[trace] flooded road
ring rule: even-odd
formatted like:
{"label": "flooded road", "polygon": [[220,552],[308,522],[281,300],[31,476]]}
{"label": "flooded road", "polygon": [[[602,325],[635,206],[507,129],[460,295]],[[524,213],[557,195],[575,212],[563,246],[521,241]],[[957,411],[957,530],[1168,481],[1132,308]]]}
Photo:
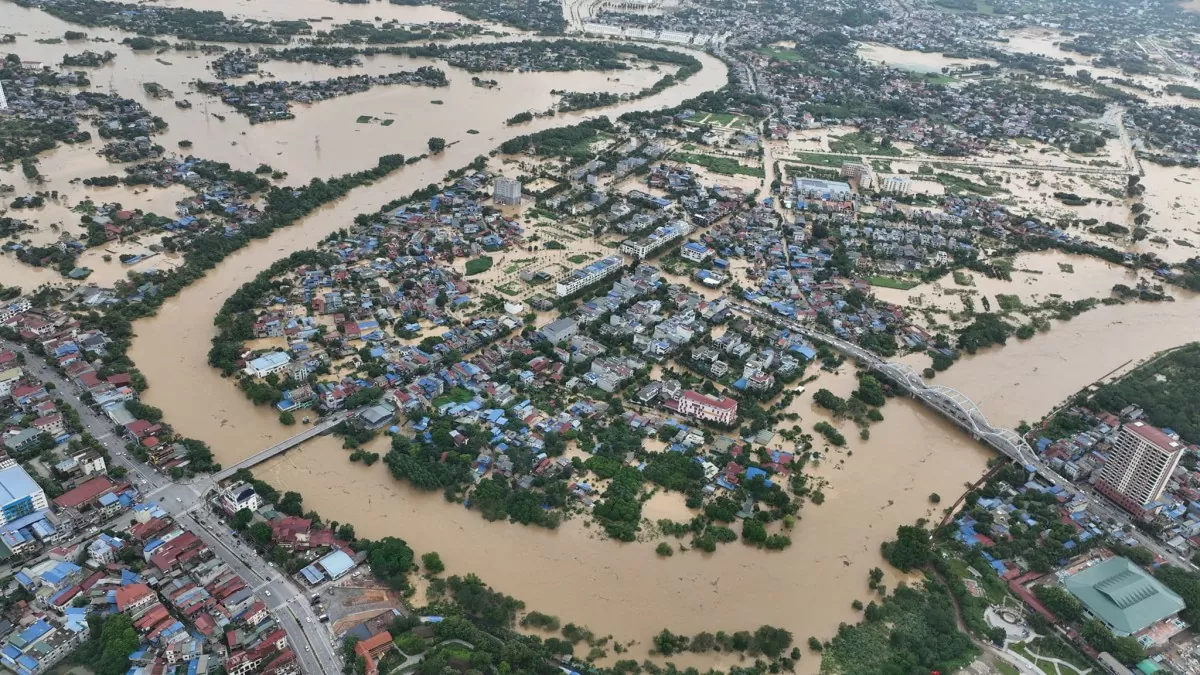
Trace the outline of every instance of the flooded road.
{"label": "flooded road", "polygon": [[[435,493],[420,493],[393,480],[382,462],[371,467],[349,462],[337,439],[319,438],[256,469],[256,473],[282,490],[299,490],[307,507],[329,519],[353,523],[360,537],[403,537],[420,553],[438,550],[450,573],[475,572],[497,589],[522,599],[529,607],[635,644],[628,656],[643,658],[652,635],[665,627],[680,633],[750,629],[765,623],[788,628],[800,644],[810,635],[829,638],[840,622],[858,620],[850,602],[869,599],[866,572],[875,565],[886,568],[877,551],[898,525],[935,514],[928,494],[954,495],[983,471],[989,453],[939,417],[906,399],[889,402],[868,443],[859,441],[851,425],[841,424],[850,446],[828,456],[811,471],[829,483],[824,504],[805,506],[786,552],[768,553],[733,543],[708,556],[692,551],[660,561],[651,542],[623,544],[602,540],[580,515],[553,532],[487,521]],[[622,72],[620,84],[585,73],[503,75],[499,91],[475,88],[464,73],[443,67],[454,82],[448,89],[385,87],[300,110],[296,121],[250,128],[236,115],[221,124],[198,107],[177,113],[170,101],[146,101],[173,126],[160,142],[169,148],[184,137],[195,142],[194,153],[251,168],[261,161],[290,172],[292,182],[369,167],[384,153],[419,154],[430,135],[456,142],[442,156],[406,168],[233,255],[161,308],[157,316],[138,322],[130,355],[151,383],[144,402],[160,408],[179,433],[208,441],[220,461],[228,465],[290,435],[270,409],[256,408],[205,362],[215,314],[229,294],[277,259],[308,247],[361,214],[438,179],[512,136],[564,124],[583,115],[537,121],[517,129],[503,125],[508,115],[549,104],[549,89],[637,85],[637,73]],[[1059,400],[1123,362],[1191,339],[1200,329],[1200,305],[1190,297],[1171,304],[1137,304],[1097,309],[1034,339],[965,359],[938,378],[977,399],[994,422],[1008,424],[1035,418]],[[182,94],[189,78],[206,77],[202,62],[177,54],[162,55],[173,67],[124,50],[107,79],[120,82],[118,89],[142,100],[139,78],[158,81]],[[712,57],[698,55],[705,68],[683,84],[647,100],[590,114],[609,114],[670,105],[725,84],[726,68]],[[823,375],[793,406],[806,430],[825,417],[811,404],[811,393],[824,386],[845,395],[853,383],[847,366],[840,375]],[[1082,262],[1074,287],[1080,298],[1100,295],[1123,277],[1118,270],[1094,269]],[[684,517],[680,495],[657,495],[646,515]],[[395,115],[399,123],[388,127],[353,124],[358,114]],[[58,281],[57,275],[32,273],[4,260],[0,282],[9,274]],[[355,7],[303,0],[304,9],[325,15]],[[685,654],[671,659],[681,665],[731,665]],[[65,27],[39,14],[39,30],[59,35]],[[820,661],[807,653],[796,670],[814,674]],[[284,11],[282,0],[251,3],[265,12]],[[218,7],[250,7],[244,0],[219,0]],[[74,166],[70,157],[54,157],[48,163]],[[87,158],[78,160],[80,176],[92,169]],[[35,46],[23,37],[17,51]],[[416,60],[393,59],[409,68]]]}

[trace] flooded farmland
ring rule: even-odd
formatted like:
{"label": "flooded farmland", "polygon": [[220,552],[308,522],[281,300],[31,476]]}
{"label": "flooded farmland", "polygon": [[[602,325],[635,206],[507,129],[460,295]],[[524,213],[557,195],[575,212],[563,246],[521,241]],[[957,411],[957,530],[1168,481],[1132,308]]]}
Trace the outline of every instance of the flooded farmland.
{"label": "flooded farmland", "polygon": [[[854,440],[810,470],[828,483],[826,502],[804,508],[787,551],[769,553],[731,543],[709,556],[694,551],[660,561],[649,542],[618,544],[606,540],[580,515],[554,532],[487,521],[435,493],[422,493],[394,481],[382,463],[369,468],[349,461],[338,440],[322,437],[258,468],[256,473],[282,490],[297,490],[324,518],[353,523],[360,537],[400,536],[420,552],[439,551],[450,573],[476,572],[496,588],[538,609],[633,644],[631,656],[646,656],[649,638],[664,627],[679,632],[752,629],[764,623],[788,628],[799,638],[831,636],[840,622],[857,619],[850,602],[867,598],[867,569],[883,565],[878,548],[901,525],[933,514],[928,494],[951,495],[980,475],[990,455],[968,437],[913,401],[890,401],[869,442]],[[229,465],[289,435],[270,409],[253,407],[206,362],[214,316],[228,295],[277,259],[309,246],[354,219],[487,153],[505,138],[582,119],[571,114],[513,129],[503,120],[519,111],[549,107],[553,88],[633,92],[657,79],[657,73],[622,71],[619,83],[603,73],[498,74],[499,89],[474,88],[464,72],[448,68],[452,85],[438,90],[388,86],[302,108],[294,121],[251,127],[237,114],[221,123],[210,112],[230,110],[214,100],[182,112],[169,101],[144,101],[172,125],[159,141],[171,148],[181,139],[192,140],[196,154],[247,168],[267,162],[297,182],[368,167],[383,153],[419,154],[431,135],[451,141],[443,156],[416,164],[312,214],[289,229],[242,249],[137,326],[131,356],[150,382],[144,402],[159,407],[179,433],[208,441],[220,461]],[[967,357],[937,379],[974,397],[996,423],[1011,424],[1037,417],[1060,400],[1118,366],[1192,339],[1200,328],[1200,300],[1181,294],[1177,302],[1098,308],[1033,339]],[[1017,294],[1030,301],[1056,294],[1071,299],[1104,295],[1113,283],[1130,283],[1127,271],[1092,260],[1042,256],[1017,261],[1018,266],[1036,271],[1011,282],[980,281],[979,292]],[[169,191],[134,192],[119,188],[84,190],[69,180],[118,170],[82,147],[46,155],[43,165],[56,190],[150,210],[171,203]],[[192,79],[208,77],[203,59],[169,54],[167,67],[151,56],[123,52],[114,65],[96,70],[94,81],[142,98],[140,80],[156,80],[182,94]],[[358,16],[357,6],[310,0],[300,2],[220,0],[213,7],[264,18],[316,15]],[[726,67],[711,56],[698,55],[705,68],[686,82],[647,100],[601,111],[606,114],[670,105],[725,84]],[[824,374],[793,405],[807,427],[823,417],[810,399],[821,386],[844,394],[853,383],[849,365],[838,374]],[[29,286],[59,278],[51,272],[30,270],[0,258],[0,283]],[[59,35],[66,26],[29,10],[12,10],[26,35]],[[658,494],[647,508],[647,516],[682,518],[688,513],[679,494]],[[101,284],[114,282],[126,269],[104,261],[98,249],[83,259]],[[374,73],[437,62],[381,56],[364,66]],[[326,69],[271,63],[275,75],[300,79],[330,76]],[[20,50],[51,63],[61,59],[62,46],[33,45],[23,37]],[[425,20],[445,20],[443,10],[374,5],[367,12],[421,13]],[[360,115],[393,116],[404,122],[390,127],[354,124]],[[46,224],[73,218],[56,204],[37,217]],[[503,259],[492,274],[473,281],[485,286],[510,273]],[[712,660],[686,655],[676,659],[680,664],[711,665]],[[817,658],[801,661],[799,672],[816,672]],[[1184,188],[1151,187],[1167,195]],[[927,291],[918,287],[895,301]],[[172,264],[164,257],[145,264]]]}

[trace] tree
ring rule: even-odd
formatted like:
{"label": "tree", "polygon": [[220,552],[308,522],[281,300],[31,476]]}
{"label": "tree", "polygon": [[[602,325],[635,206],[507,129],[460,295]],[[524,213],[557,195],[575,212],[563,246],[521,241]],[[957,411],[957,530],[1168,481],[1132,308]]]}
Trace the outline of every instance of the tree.
{"label": "tree", "polygon": [[764,523],[754,518],[747,518],[743,520],[742,537],[747,543],[762,544],[767,541],[767,534]]}
{"label": "tree", "polygon": [[900,526],[897,531],[897,540],[884,543],[881,548],[885,559],[895,567],[906,572],[924,565],[928,562],[932,553],[930,533],[922,527],[914,526]]}
{"label": "tree", "polygon": [[821,652],[823,648],[822,643],[815,637],[810,636],[807,641],[809,649],[816,652]]}
{"label": "tree", "polygon": [[445,567],[437,552],[430,552],[422,555],[422,563],[427,573],[431,575],[437,575],[444,571]]}
{"label": "tree", "polygon": [[303,514],[302,497],[298,492],[289,491],[284,493],[282,498],[277,505],[278,510],[286,514],[298,517]]}
{"label": "tree", "polygon": [[289,411],[284,411],[279,414],[279,420],[281,424],[288,426],[294,425],[296,421],[293,413]]}
{"label": "tree", "polygon": [[257,522],[249,527],[249,537],[260,546],[264,546],[272,541],[273,535],[270,525],[264,522]]}
{"label": "tree", "polygon": [[1084,607],[1071,593],[1059,586],[1035,585],[1032,590],[1040,602],[1058,618],[1066,622],[1077,622],[1083,617]]}
{"label": "tree", "polygon": [[432,154],[438,154],[442,152],[446,146],[446,142],[443,138],[437,137],[431,137],[427,143],[428,148]]}
{"label": "tree", "polygon": [[940,503],[941,499],[940,495],[936,492],[930,494],[928,499],[931,503],[936,504]]}
{"label": "tree", "polygon": [[672,546],[666,542],[660,542],[656,548],[656,554],[661,557],[672,557],[674,550]]}
{"label": "tree", "polygon": [[337,538],[347,542],[352,542],[357,539],[355,530],[352,524],[348,523],[345,523],[336,529],[336,534]]}
{"label": "tree", "polygon": [[368,561],[375,575],[396,589],[404,589],[408,587],[407,576],[413,566],[414,554],[403,539],[392,537],[385,537],[377,542],[369,543],[368,550]]}
{"label": "tree", "polygon": [[137,651],[140,641],[129,616],[118,614],[105,619],[99,642],[99,655],[94,663],[89,664],[96,675],[123,675],[129,668],[129,655]]}
{"label": "tree", "polygon": [[243,508],[234,513],[233,525],[236,530],[243,531],[248,527],[253,518],[253,513],[247,508]]}

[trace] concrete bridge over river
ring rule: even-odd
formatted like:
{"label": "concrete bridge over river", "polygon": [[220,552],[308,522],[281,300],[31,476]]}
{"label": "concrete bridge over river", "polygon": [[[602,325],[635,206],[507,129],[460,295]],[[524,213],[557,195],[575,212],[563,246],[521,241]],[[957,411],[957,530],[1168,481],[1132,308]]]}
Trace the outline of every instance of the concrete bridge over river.
{"label": "concrete bridge over river", "polygon": [[1021,465],[1033,468],[1043,479],[1074,494],[1077,490],[1074,485],[1051,469],[1020,435],[1013,430],[992,425],[977,404],[960,392],[947,386],[927,384],[908,364],[887,361],[860,346],[778,316],[762,308],[734,304],[734,310],[756,319],[794,331],[810,339],[827,345],[884,375],[908,392],[912,396],[943,415],[973,437]]}
{"label": "concrete bridge over river", "polygon": [[315,437],[329,432],[338,424],[352,417],[354,413],[342,411],[337,413],[326,420],[318,423],[300,433],[261,451],[213,475],[212,479],[218,483],[230,477],[237,471],[241,469],[248,469],[289,450]]}

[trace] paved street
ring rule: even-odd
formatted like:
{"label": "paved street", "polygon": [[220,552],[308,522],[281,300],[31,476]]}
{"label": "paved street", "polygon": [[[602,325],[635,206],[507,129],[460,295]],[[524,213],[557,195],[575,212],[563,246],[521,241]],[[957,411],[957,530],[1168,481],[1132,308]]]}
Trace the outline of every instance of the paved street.
{"label": "paved street", "polygon": [[[303,673],[334,675],[342,670],[332,634],[326,624],[320,623],[303,590],[262,559],[204,506],[204,497],[216,486],[211,477],[200,477],[184,483],[175,483],[167,476],[139,462],[125,451],[123,439],[113,431],[113,423],[80,401],[77,387],[23,346],[0,340],[0,345],[25,356],[25,371],[41,380],[55,385],[55,394],[76,410],[85,429],[107,449],[114,463],[127,469],[127,478],[135,484],[145,499],[157,502],[183,525],[197,534],[211,550],[233,568],[258,594],[288,634],[289,643],[297,653]],[[126,512],[108,522],[120,521],[129,517]]]}

